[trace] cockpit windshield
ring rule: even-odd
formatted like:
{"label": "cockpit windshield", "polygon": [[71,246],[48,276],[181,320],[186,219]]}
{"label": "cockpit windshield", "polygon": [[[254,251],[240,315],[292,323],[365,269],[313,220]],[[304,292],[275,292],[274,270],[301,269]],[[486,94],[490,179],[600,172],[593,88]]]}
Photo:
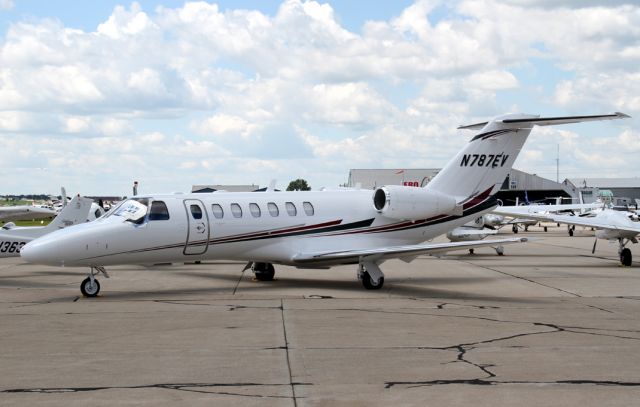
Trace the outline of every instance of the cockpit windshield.
{"label": "cockpit windshield", "polygon": [[143,220],[147,213],[148,209],[148,199],[144,198],[137,199],[131,199],[124,201],[120,204],[114,210],[104,216],[109,217],[114,216],[123,217],[126,221],[137,222]]}

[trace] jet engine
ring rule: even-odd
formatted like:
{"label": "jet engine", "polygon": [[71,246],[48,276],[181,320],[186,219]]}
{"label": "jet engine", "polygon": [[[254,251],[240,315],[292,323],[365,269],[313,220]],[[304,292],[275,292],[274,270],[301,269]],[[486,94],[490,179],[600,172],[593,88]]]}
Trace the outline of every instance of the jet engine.
{"label": "jet engine", "polygon": [[392,219],[403,220],[419,220],[445,214],[462,216],[462,206],[457,204],[455,198],[439,192],[422,188],[403,186],[385,186],[376,189],[373,195],[373,203],[376,210],[384,216]]}

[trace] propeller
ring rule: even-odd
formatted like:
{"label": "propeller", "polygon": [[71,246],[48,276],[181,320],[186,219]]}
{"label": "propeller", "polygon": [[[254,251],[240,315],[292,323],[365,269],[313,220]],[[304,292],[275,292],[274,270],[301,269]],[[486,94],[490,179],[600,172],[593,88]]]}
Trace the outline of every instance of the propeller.
{"label": "propeller", "polygon": [[598,239],[597,237],[596,237],[594,242],[592,250],[592,254],[596,253],[595,252],[596,247]]}

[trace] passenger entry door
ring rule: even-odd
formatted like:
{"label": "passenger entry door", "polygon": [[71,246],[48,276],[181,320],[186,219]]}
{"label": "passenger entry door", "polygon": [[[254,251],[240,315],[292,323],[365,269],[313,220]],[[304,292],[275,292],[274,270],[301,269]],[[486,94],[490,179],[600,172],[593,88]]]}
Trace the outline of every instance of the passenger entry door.
{"label": "passenger entry door", "polygon": [[205,253],[208,247],[208,242],[210,234],[208,215],[201,200],[189,199],[184,201],[184,204],[187,216],[188,225],[186,243],[183,251],[185,255],[197,255]]}

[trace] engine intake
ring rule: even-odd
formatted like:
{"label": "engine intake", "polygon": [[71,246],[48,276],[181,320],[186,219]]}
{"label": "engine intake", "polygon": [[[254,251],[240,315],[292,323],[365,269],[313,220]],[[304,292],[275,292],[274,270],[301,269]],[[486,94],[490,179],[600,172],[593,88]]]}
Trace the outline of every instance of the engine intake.
{"label": "engine intake", "polygon": [[392,219],[403,220],[417,220],[424,219],[439,215],[447,214],[462,216],[462,206],[457,204],[455,198],[439,192],[417,187],[397,186],[391,186],[386,186],[376,189],[373,195],[373,203],[376,210],[384,216]]}

